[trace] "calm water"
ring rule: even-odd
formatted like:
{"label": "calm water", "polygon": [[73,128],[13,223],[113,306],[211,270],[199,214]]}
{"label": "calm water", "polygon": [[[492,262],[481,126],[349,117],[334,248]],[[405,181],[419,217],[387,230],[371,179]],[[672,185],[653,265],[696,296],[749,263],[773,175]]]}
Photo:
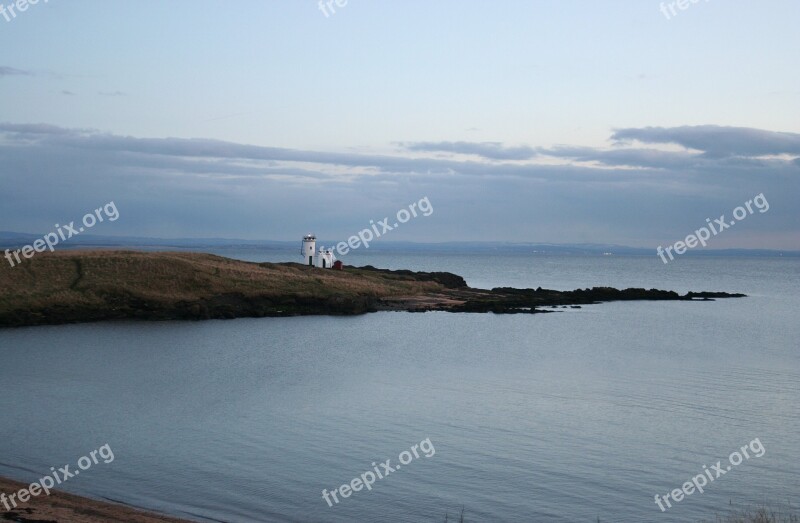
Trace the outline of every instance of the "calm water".
{"label": "calm water", "polygon": [[[0,331],[0,373],[1,379],[0,474],[30,481],[107,443],[115,453],[114,463],[97,465],[66,484],[67,490],[203,520],[244,521],[440,521],[465,506],[468,521],[692,521],[724,511],[729,504],[797,502],[800,486],[800,322],[800,261],[793,259],[684,258],[666,267],[657,258],[460,255],[443,253],[404,255],[370,252],[348,258],[348,263],[457,272],[479,288],[505,285],[565,289],[602,285],[747,292],[751,298],[707,303],[610,303],[554,314],[529,316],[382,313],[350,318],[246,319],[197,323],[123,323],[49,327]],[[757,437],[767,453],[750,459],[662,514],[652,496],[667,493]],[[320,491],[334,489],[389,458],[396,464],[399,453],[430,437],[436,455],[421,457],[330,509]],[[292,258],[284,253],[226,252],[221,254],[255,260]]]}

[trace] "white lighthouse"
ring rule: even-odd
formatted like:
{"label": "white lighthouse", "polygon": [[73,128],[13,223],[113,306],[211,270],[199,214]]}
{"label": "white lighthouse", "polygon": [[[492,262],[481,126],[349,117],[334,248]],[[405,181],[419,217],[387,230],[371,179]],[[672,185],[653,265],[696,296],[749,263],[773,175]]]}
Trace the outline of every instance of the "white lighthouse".
{"label": "white lighthouse", "polygon": [[314,258],[316,251],[316,237],[312,234],[308,234],[303,238],[302,245],[301,254],[303,257],[303,263],[309,266],[314,266]]}

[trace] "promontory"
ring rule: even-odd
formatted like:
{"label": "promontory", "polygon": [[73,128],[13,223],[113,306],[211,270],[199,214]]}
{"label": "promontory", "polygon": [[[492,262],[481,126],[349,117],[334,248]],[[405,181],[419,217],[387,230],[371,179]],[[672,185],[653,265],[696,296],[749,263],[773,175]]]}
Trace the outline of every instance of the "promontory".
{"label": "promontory", "polygon": [[39,254],[19,265],[0,269],[0,327],[10,327],[118,320],[194,320],[307,315],[352,315],[380,311],[435,311],[506,314],[547,312],[558,307],[566,308],[611,301],[650,300],[682,301],[740,297],[745,295],[720,292],[692,292],[682,295],[672,291],[637,288],[621,290],[605,287],[568,291],[502,288],[488,290],[469,288],[462,277],[446,272],[417,272],[366,267],[322,270],[294,263],[251,263],[203,253],[149,252],[112,250],[75,250]]}

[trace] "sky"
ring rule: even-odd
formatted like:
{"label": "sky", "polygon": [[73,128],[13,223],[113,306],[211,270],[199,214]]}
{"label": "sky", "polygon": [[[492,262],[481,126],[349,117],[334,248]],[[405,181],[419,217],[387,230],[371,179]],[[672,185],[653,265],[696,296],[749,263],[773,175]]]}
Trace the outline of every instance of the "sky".
{"label": "sky", "polygon": [[800,31],[800,1],[688,0],[685,6],[652,0],[365,1],[271,0],[183,1],[45,0],[10,13],[11,0],[0,0],[0,195],[0,230],[44,234],[113,200],[121,218],[94,227],[95,235],[294,240],[311,231],[324,238],[344,239],[426,197],[434,212],[416,217],[392,232],[391,240],[428,242],[481,241],[618,244],[647,248],[674,243],[713,220],[761,194],[770,205],[714,237],[710,248],[765,248],[800,251]]}

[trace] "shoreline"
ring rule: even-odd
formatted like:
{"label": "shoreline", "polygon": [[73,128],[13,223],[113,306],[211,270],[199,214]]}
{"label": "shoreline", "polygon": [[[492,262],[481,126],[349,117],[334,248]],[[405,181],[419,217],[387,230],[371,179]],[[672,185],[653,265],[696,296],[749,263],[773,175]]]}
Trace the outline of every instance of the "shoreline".
{"label": "shoreline", "polygon": [[548,313],[552,307],[567,308],[616,301],[708,301],[746,296],[724,292],[690,292],[680,296],[677,292],[657,289],[597,287],[567,291],[538,288],[519,289],[504,287],[489,289],[470,288],[462,277],[448,272],[420,272],[349,266],[339,270],[313,268],[295,263],[253,263],[200,253],[117,251],[66,251],[59,253],[44,253],[21,267],[0,270],[0,285],[5,291],[0,297],[0,328],[94,322],[109,320],[141,320],[148,321],[230,319],[246,317],[282,317],[308,315],[349,316],[381,311],[522,314]]}
{"label": "shoreline", "polygon": [[[50,494],[33,497],[26,503],[18,503],[16,508],[9,502],[10,512],[0,503],[0,519],[20,523],[101,523],[105,522],[134,523],[192,523],[191,520],[177,518],[142,509],[107,501],[101,501],[56,490],[52,490]],[[9,495],[28,488],[28,484],[6,478],[0,476],[0,492]]]}

